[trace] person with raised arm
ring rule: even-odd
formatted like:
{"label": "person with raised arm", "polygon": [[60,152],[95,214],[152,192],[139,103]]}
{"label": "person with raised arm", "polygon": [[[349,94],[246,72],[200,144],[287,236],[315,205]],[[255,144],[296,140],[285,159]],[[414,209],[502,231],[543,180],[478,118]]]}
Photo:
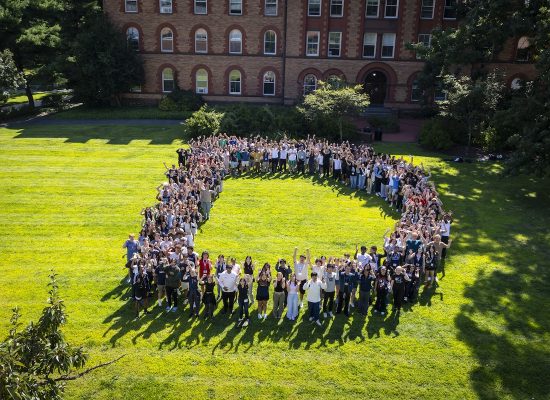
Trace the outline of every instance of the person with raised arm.
{"label": "person with raised arm", "polygon": [[310,257],[310,253],[309,249],[306,249],[306,255],[300,255],[300,262],[297,261],[297,252],[299,248],[295,247],[293,255],[294,269],[297,279],[300,283],[300,302],[299,306],[303,308],[303,299],[305,292],[304,286],[307,281],[309,268],[311,264]]}
{"label": "person with raised arm", "polygon": [[309,317],[309,321],[313,322],[320,326],[322,325],[319,318],[320,318],[321,291],[327,288],[324,276],[321,281],[319,280],[316,272],[311,273],[311,279],[304,284],[304,290],[307,290],[308,294],[307,299],[308,303]]}

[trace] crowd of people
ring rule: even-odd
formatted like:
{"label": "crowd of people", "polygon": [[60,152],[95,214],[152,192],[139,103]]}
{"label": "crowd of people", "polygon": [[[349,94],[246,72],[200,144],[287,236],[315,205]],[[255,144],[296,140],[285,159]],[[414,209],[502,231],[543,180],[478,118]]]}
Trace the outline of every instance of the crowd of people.
{"label": "crowd of people", "polygon": [[[187,306],[189,317],[198,317],[202,307],[204,318],[211,318],[220,304],[220,314],[238,314],[238,326],[248,326],[250,319],[250,307],[257,302],[257,319],[267,319],[270,300],[273,318],[296,320],[307,302],[307,318],[320,326],[324,320],[342,312],[347,318],[353,310],[365,316],[373,303],[373,313],[384,316],[391,302],[393,312],[399,314],[405,302],[414,303],[421,285],[428,288],[436,283],[438,267],[444,262],[447,249],[451,246],[450,233],[453,213],[445,212],[428,172],[421,165],[415,167],[412,156],[409,161],[376,152],[371,146],[329,142],[312,137],[300,140],[284,138],[278,141],[260,137],[242,138],[223,134],[191,140],[189,149],[177,149],[178,162],[169,167],[165,164],[167,181],[158,187],[157,204],[142,211],[143,221],[139,237],[130,235],[123,245],[126,250],[126,267],[137,319],[142,311],[149,314],[149,299],[168,312],[177,313]],[[299,255],[296,247],[290,263],[280,258],[272,267],[268,262],[256,264],[249,255],[241,264],[233,257],[211,257],[208,251],[195,252],[194,241],[198,226],[209,218],[213,202],[222,191],[224,177],[246,173],[271,174],[281,173],[315,175],[337,181],[353,190],[362,191],[381,197],[402,216],[393,229],[386,231],[382,248],[355,245],[355,251],[339,256],[312,258],[308,249]]]}

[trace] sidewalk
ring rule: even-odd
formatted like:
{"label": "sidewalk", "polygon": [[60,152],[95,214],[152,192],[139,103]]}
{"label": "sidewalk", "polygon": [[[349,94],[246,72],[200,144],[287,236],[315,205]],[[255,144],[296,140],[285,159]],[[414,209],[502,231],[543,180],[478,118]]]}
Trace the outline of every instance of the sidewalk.
{"label": "sidewalk", "polygon": [[[424,119],[412,119],[402,118],[399,119],[400,131],[397,133],[389,133],[383,132],[382,142],[399,142],[406,143],[417,142],[419,138],[420,131],[422,126],[425,121]],[[362,129],[368,125],[368,124],[365,118],[358,118],[354,120],[354,122],[358,129],[362,131]]]}

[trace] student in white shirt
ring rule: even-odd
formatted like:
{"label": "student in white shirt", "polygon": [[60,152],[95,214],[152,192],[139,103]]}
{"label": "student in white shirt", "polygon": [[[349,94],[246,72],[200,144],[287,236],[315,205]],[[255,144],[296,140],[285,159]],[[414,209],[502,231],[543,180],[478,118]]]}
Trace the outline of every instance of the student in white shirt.
{"label": "student in white shirt", "polygon": [[321,291],[327,288],[324,276],[320,282],[318,279],[317,273],[313,272],[311,275],[311,279],[304,284],[304,289],[308,291],[308,296],[307,296],[309,315],[309,321],[315,322],[317,325],[321,326],[320,317]]}
{"label": "student in white shirt", "polygon": [[306,255],[300,255],[300,262],[297,262],[297,252],[298,248],[295,246],[293,257],[294,265],[294,269],[298,282],[300,282],[300,307],[303,307],[303,297],[305,293],[304,286],[307,280],[308,276],[308,269],[311,265],[310,257],[310,253],[309,249],[306,249]]}
{"label": "student in white shirt", "polygon": [[220,274],[218,279],[219,283],[222,288],[222,292],[223,308],[222,313],[224,314],[233,312],[233,307],[235,299],[235,295],[237,290],[238,279],[238,275],[232,272],[232,266],[227,263],[226,270]]}

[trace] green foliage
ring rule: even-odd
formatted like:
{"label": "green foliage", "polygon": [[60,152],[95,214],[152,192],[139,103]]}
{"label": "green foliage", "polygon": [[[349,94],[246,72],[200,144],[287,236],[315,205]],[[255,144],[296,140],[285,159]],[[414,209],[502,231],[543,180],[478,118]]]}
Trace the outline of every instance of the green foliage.
{"label": "green foliage", "polygon": [[53,119],[67,120],[88,119],[94,120],[103,119],[156,119],[167,120],[165,119],[183,120],[187,119],[192,113],[179,111],[161,111],[157,106],[141,107],[132,106],[112,107],[95,107],[79,106],[53,115],[48,118]]}
{"label": "green foliage", "polygon": [[74,58],[69,71],[70,84],[74,89],[74,98],[90,105],[102,105],[109,104],[114,101],[117,105],[121,105],[120,94],[129,91],[131,87],[142,84],[144,80],[143,62],[138,54],[127,46],[125,35],[121,32],[102,14],[89,19],[84,25],[81,31],[76,38],[73,50]]}
{"label": "green foliage", "polygon": [[452,147],[454,144],[449,127],[451,121],[447,119],[439,117],[437,117],[425,122],[421,129],[419,141],[421,145],[433,150],[446,150]]}
{"label": "green foliage", "polygon": [[62,93],[52,93],[47,95],[42,98],[42,107],[51,108],[58,110],[60,110],[64,108],[68,105],[68,101],[66,99],[64,94]]}
{"label": "green foliage", "polygon": [[392,133],[399,132],[400,128],[399,121],[396,116],[392,115],[393,116],[382,117],[384,116],[370,116],[366,119],[372,127],[377,128],[382,128],[383,132],[387,132]]}
{"label": "green foliage", "polygon": [[182,90],[176,86],[175,90],[168,94],[162,98],[159,104],[159,109],[163,111],[195,111],[199,110],[204,103],[202,97],[191,90]]}
{"label": "green foliage", "polygon": [[75,369],[83,367],[86,362],[87,357],[82,348],[73,346],[66,342],[65,338],[60,329],[66,322],[65,306],[58,293],[58,286],[56,275],[52,273],[50,277],[48,305],[44,308],[38,321],[29,323],[26,328],[22,329],[19,320],[21,316],[18,309],[14,307],[9,333],[6,339],[0,343],[0,398],[13,399],[42,399],[47,400],[60,399],[65,387],[64,382],[66,376]]}
{"label": "green foliage", "polygon": [[28,105],[24,105],[16,108],[5,108],[0,110],[0,121],[6,121],[28,117],[35,115],[40,111],[35,108]]}
{"label": "green foliage", "polygon": [[15,91],[19,87],[25,83],[25,80],[22,72],[18,70],[13,59],[13,55],[10,50],[7,49],[0,52],[0,105],[4,104],[9,97],[10,92]]}
{"label": "green foliage", "polygon": [[207,136],[219,133],[222,119],[225,115],[212,109],[210,109],[205,105],[195,112],[186,120],[185,125],[186,132],[190,138],[195,138],[201,136]]}

